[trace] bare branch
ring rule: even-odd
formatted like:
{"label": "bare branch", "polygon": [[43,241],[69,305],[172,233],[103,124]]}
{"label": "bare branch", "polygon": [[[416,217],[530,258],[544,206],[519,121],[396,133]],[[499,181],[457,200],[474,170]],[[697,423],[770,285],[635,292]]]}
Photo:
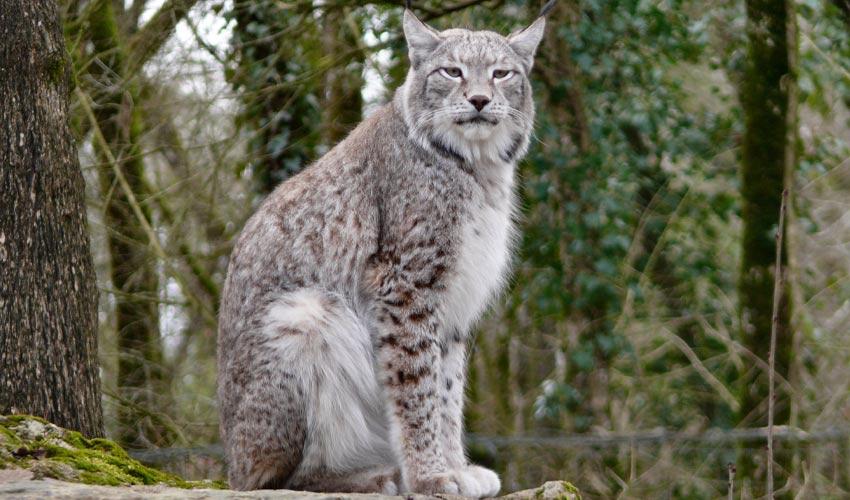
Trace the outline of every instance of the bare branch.
{"label": "bare branch", "polygon": [[769,379],[767,439],[768,443],[767,472],[767,499],[772,500],[774,497],[774,475],[773,471],[774,453],[774,422],[775,400],[775,363],[777,335],[779,320],[779,310],[784,282],[782,263],[782,253],[783,237],[788,197],[788,188],[783,190],[780,208],[779,226],[776,236],[776,257],[774,274],[773,310],[769,357]]}
{"label": "bare branch", "polygon": [[140,17],[144,10],[147,4],[147,0],[134,0],[128,11],[128,17],[134,26],[138,27]]}
{"label": "bare branch", "polygon": [[727,463],[728,477],[728,500],[734,500],[734,480],[736,473],[736,466],[732,463]]}
{"label": "bare branch", "polygon": [[662,330],[676,345],[683,354],[687,357],[691,364],[706,382],[717,391],[717,393],[721,398],[733,411],[737,412],[740,408],[740,404],[726,386],[712,374],[710,370],[704,366],[698,356],[683,339],[663,328]]}
{"label": "bare branch", "polygon": [[156,54],[172,34],[177,24],[186,17],[189,11],[200,0],[168,0],[141,29],[130,39],[127,64],[127,75],[133,75],[152,57]]}
{"label": "bare branch", "polygon": [[[86,115],[94,132],[96,145],[102,151],[111,167],[121,188],[125,192],[129,204],[140,225],[147,236],[156,256],[164,263],[168,263],[168,257],[156,233],[144,213],[133,191],[101,130],[89,101],[89,98],[78,86],[75,90],[76,96]],[[197,301],[200,310],[211,324],[215,324],[215,314],[202,303]],[[186,293],[186,297],[192,297],[185,281],[179,274],[173,271],[172,275]]]}

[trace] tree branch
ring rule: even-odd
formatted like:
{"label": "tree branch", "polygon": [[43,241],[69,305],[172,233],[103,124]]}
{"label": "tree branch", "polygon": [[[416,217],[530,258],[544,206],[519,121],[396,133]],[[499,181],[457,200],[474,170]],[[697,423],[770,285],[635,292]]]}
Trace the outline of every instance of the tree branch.
{"label": "tree branch", "polygon": [[[164,263],[168,264],[168,257],[154,229],[143,212],[141,207],[117,160],[113,154],[96,118],[93,110],[88,100],[89,98],[78,86],[75,90],[75,94],[87,117],[94,132],[95,146],[102,150],[108,161],[121,188],[125,193],[129,204],[140,225],[147,236],[155,255]],[[215,324],[215,313],[207,308],[202,302],[195,299],[200,311],[211,324]],[[170,273],[185,292],[186,298],[194,298],[183,278],[176,272]],[[206,286],[203,282],[201,286]]]}
{"label": "tree branch", "polygon": [[177,24],[186,17],[189,11],[200,0],[168,0],[154,15],[129,41],[129,45],[126,75],[133,75],[152,57],[156,54],[172,34]]}
{"label": "tree branch", "polygon": [[128,10],[128,16],[133,26],[138,27],[139,21],[141,16],[145,9],[148,0],[134,0],[129,9]]}
{"label": "tree branch", "polygon": [[780,208],[779,226],[776,236],[776,252],[774,274],[773,312],[771,329],[769,359],[769,381],[767,439],[768,450],[767,465],[767,499],[774,500],[774,473],[773,469],[774,455],[774,419],[775,397],[775,365],[777,334],[779,327],[779,311],[782,295],[784,280],[782,265],[782,250],[788,195],[788,189],[783,190]]}

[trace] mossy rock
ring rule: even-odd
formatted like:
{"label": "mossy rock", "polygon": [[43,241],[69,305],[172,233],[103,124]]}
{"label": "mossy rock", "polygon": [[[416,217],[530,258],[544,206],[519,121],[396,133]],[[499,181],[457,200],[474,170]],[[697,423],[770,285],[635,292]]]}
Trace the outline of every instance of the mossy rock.
{"label": "mossy rock", "polygon": [[182,488],[227,488],[223,482],[201,481],[186,481],[176,476],[148,467],[129,457],[125,450],[112,441],[100,438],[88,439],[78,432],[59,427],[38,417],[26,415],[0,416],[0,469],[14,468],[29,470],[35,479],[48,478],[87,484],[120,486],[131,485],[155,485],[160,484]]}
{"label": "mossy rock", "polygon": [[565,481],[550,481],[545,483],[539,488],[515,492],[499,498],[499,500],[581,500],[581,496],[579,490],[572,483]]}

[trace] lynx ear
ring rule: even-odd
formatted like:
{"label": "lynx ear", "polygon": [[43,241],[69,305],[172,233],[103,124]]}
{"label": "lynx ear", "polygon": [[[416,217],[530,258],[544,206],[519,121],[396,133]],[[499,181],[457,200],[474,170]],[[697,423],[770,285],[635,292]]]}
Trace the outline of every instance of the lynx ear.
{"label": "lynx ear", "polygon": [[537,52],[537,47],[543,38],[543,33],[546,27],[546,16],[555,4],[555,0],[549,0],[540,11],[536,21],[519,31],[508,36],[508,42],[517,54],[523,58],[527,70],[531,72],[531,68],[534,64],[534,53]]}
{"label": "lynx ear", "polygon": [[420,21],[409,8],[404,11],[403,20],[403,29],[408,45],[411,64],[414,68],[418,67],[420,63],[440,42],[439,32],[421,21]]}
{"label": "lynx ear", "polygon": [[[529,72],[533,65],[534,56],[537,48],[544,34],[545,28],[545,18],[542,14],[532,24],[518,32],[509,35],[508,40],[509,44],[513,49],[523,60]],[[549,10],[545,8],[544,12]],[[549,3],[547,7],[551,7]]]}

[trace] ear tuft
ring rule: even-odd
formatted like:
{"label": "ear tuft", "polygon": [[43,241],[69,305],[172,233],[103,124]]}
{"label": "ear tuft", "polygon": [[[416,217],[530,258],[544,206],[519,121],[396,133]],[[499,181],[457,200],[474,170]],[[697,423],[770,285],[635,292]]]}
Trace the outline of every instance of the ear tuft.
{"label": "ear tuft", "polygon": [[536,50],[545,32],[545,17],[541,16],[530,25],[520,31],[510,35],[508,39],[509,44],[513,49],[524,61],[529,71],[533,65],[533,61]]}
{"label": "ear tuft", "polygon": [[[542,8],[539,14],[539,17],[545,17],[554,5],[555,1],[556,0],[549,0]],[[408,0],[408,5],[410,2],[410,0]]]}
{"label": "ear tuft", "polygon": [[440,42],[439,32],[421,21],[408,9],[404,10],[403,21],[403,26],[404,34],[408,44],[411,63],[414,68],[418,66],[422,59],[432,52]]}

